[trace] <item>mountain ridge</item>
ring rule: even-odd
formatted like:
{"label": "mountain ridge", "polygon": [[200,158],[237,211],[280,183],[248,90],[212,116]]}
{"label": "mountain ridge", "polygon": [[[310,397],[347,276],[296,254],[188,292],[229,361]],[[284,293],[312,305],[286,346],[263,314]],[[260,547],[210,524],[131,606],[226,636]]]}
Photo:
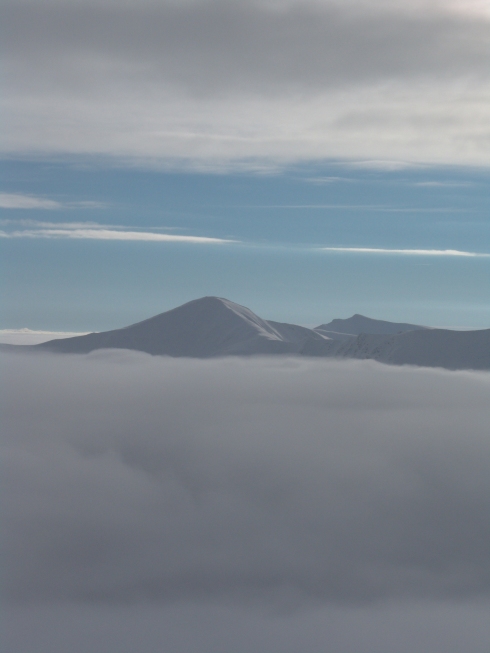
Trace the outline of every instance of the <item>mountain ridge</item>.
{"label": "mountain ridge", "polygon": [[[295,355],[316,357],[369,359],[384,363],[399,365],[404,364],[452,369],[490,369],[490,329],[474,331],[455,331],[373,319],[357,314],[345,320],[334,320],[313,329],[293,324],[264,320],[247,308],[224,298],[210,296],[194,300],[153,317],[119,329],[54,340],[35,345],[3,345],[1,349],[15,350],[48,351],[58,353],[87,353],[99,349],[130,349],[154,355],[165,355],[173,357],[206,358],[229,356],[273,355]],[[348,331],[358,331],[364,326],[367,332],[353,333]]]}
{"label": "mountain ridge", "polygon": [[355,314],[351,317],[346,319],[334,319],[329,323],[320,325],[314,329],[321,333],[332,333],[354,335],[366,334],[391,335],[408,331],[417,330],[424,330],[430,328],[424,326],[405,323],[395,323],[383,320],[376,320],[359,314]]}

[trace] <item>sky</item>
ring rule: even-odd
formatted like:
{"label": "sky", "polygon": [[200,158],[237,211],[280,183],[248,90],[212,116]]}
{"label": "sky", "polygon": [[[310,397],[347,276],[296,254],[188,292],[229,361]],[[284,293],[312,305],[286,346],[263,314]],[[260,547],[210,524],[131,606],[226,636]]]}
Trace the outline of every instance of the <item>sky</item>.
{"label": "sky", "polygon": [[[4,0],[1,7],[0,340],[22,341],[123,327],[208,294],[224,297],[250,308],[262,318],[314,326],[358,313],[379,319],[461,329],[490,328],[490,1],[479,0]],[[10,355],[1,350],[2,556],[4,560],[2,649],[9,653],[226,653],[324,651],[331,653],[487,653],[490,648],[490,474],[488,373],[390,367],[367,361],[269,359],[202,361],[162,359],[132,352],[95,352],[86,356]]]}
{"label": "sky", "polygon": [[204,0],[88,0],[8,0],[3,6],[3,72],[0,206],[2,265],[0,328],[79,332],[122,327],[204,295],[222,296],[247,306],[264,318],[313,326],[358,312],[376,318],[458,328],[484,328],[490,325],[489,116],[490,7],[488,1],[425,0],[421,2],[343,0],[220,2]]}

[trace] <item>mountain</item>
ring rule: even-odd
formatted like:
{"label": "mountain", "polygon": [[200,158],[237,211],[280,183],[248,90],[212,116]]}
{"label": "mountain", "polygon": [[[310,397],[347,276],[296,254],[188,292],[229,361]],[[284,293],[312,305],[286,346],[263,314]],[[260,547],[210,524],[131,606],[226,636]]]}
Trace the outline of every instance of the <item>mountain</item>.
{"label": "mountain", "polygon": [[115,348],[142,351],[150,354],[177,357],[207,358],[224,356],[273,355],[293,355],[353,359],[371,359],[384,363],[400,365],[404,364],[452,369],[490,370],[490,329],[475,331],[457,331],[430,328],[403,323],[391,323],[357,315],[345,320],[336,320],[313,329],[291,324],[264,320],[248,309],[226,299],[215,297],[206,297],[186,303],[177,308],[121,329],[55,340],[32,346],[0,345],[0,349],[12,351],[49,351],[63,353],[86,353],[99,349]]}
{"label": "mountain", "polygon": [[275,354],[288,354],[299,353],[307,340],[325,340],[324,336],[304,327],[282,323],[265,321],[246,308],[223,298],[206,297],[186,303],[179,307],[143,321],[121,329],[50,341],[34,347],[38,349],[69,353],[84,353],[103,348],[119,348],[136,350],[156,355],[203,358],[232,355]]}
{"label": "mountain", "polygon": [[355,314],[351,318],[345,319],[335,319],[329,323],[320,325],[314,330],[331,338],[344,340],[351,336],[363,334],[380,334],[391,335],[409,331],[420,330],[425,330],[429,327],[404,323],[396,323],[369,318],[359,314]]}
{"label": "mountain", "polygon": [[428,367],[439,367],[454,370],[470,369],[481,370],[490,370],[490,329],[469,331],[456,331],[444,329],[421,329],[399,333],[395,335],[373,334],[362,334],[342,340],[307,341],[300,354],[307,356],[343,358],[348,359],[369,359],[388,364],[403,365],[412,365]]}
{"label": "mountain", "polygon": [[354,340],[343,344],[335,354],[347,358],[367,358],[382,362],[400,365],[404,364],[431,367],[440,367],[453,370],[464,369],[490,370],[490,329],[470,331],[455,331],[443,329],[412,330],[392,336],[384,336],[368,334],[361,334]]}

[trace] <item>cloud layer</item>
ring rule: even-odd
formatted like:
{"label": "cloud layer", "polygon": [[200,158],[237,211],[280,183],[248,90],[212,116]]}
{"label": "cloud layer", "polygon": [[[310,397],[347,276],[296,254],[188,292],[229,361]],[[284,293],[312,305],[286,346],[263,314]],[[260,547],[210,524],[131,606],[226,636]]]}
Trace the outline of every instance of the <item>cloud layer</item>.
{"label": "cloud layer", "polygon": [[10,384],[5,389],[3,457],[6,575],[6,594],[12,603],[67,601],[114,604],[139,602],[212,601],[285,608],[324,604],[354,605],[395,598],[466,600],[490,596],[490,444],[487,436],[490,375],[415,369],[395,369],[364,362],[272,360],[181,361],[117,352],[85,356],[19,355],[1,357]]}
{"label": "cloud layer", "polygon": [[94,153],[159,162],[199,165],[269,165],[286,161],[334,157],[338,158],[482,164],[488,165],[488,125],[490,16],[483,3],[428,2],[423,3],[351,1],[291,2],[207,2],[47,2],[8,2],[2,11],[10,26],[4,45],[9,94],[4,107],[10,128],[4,147],[8,152]]}

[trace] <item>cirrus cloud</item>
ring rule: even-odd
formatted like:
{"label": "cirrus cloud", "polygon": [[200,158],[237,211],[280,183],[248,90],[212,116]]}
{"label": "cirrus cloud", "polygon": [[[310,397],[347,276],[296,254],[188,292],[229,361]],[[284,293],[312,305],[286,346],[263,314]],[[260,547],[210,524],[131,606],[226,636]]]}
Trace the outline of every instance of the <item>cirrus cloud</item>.
{"label": "cirrus cloud", "polygon": [[490,254],[486,253],[446,249],[408,249],[353,247],[321,247],[322,251],[337,253],[365,254],[384,255],[421,256],[452,257],[489,258]]}
{"label": "cirrus cloud", "polygon": [[162,233],[155,231],[146,231],[129,229],[118,225],[103,225],[91,222],[85,223],[59,223],[39,222],[31,220],[17,221],[7,220],[0,223],[6,225],[22,225],[22,229],[4,230],[0,231],[0,238],[59,239],[92,240],[137,242],[155,242],[201,244],[229,244],[237,242],[233,240],[203,236]]}
{"label": "cirrus cloud", "polygon": [[60,202],[46,198],[36,197],[24,194],[6,193],[0,193],[0,208],[7,209],[31,209],[54,210],[60,209],[64,206]]}

